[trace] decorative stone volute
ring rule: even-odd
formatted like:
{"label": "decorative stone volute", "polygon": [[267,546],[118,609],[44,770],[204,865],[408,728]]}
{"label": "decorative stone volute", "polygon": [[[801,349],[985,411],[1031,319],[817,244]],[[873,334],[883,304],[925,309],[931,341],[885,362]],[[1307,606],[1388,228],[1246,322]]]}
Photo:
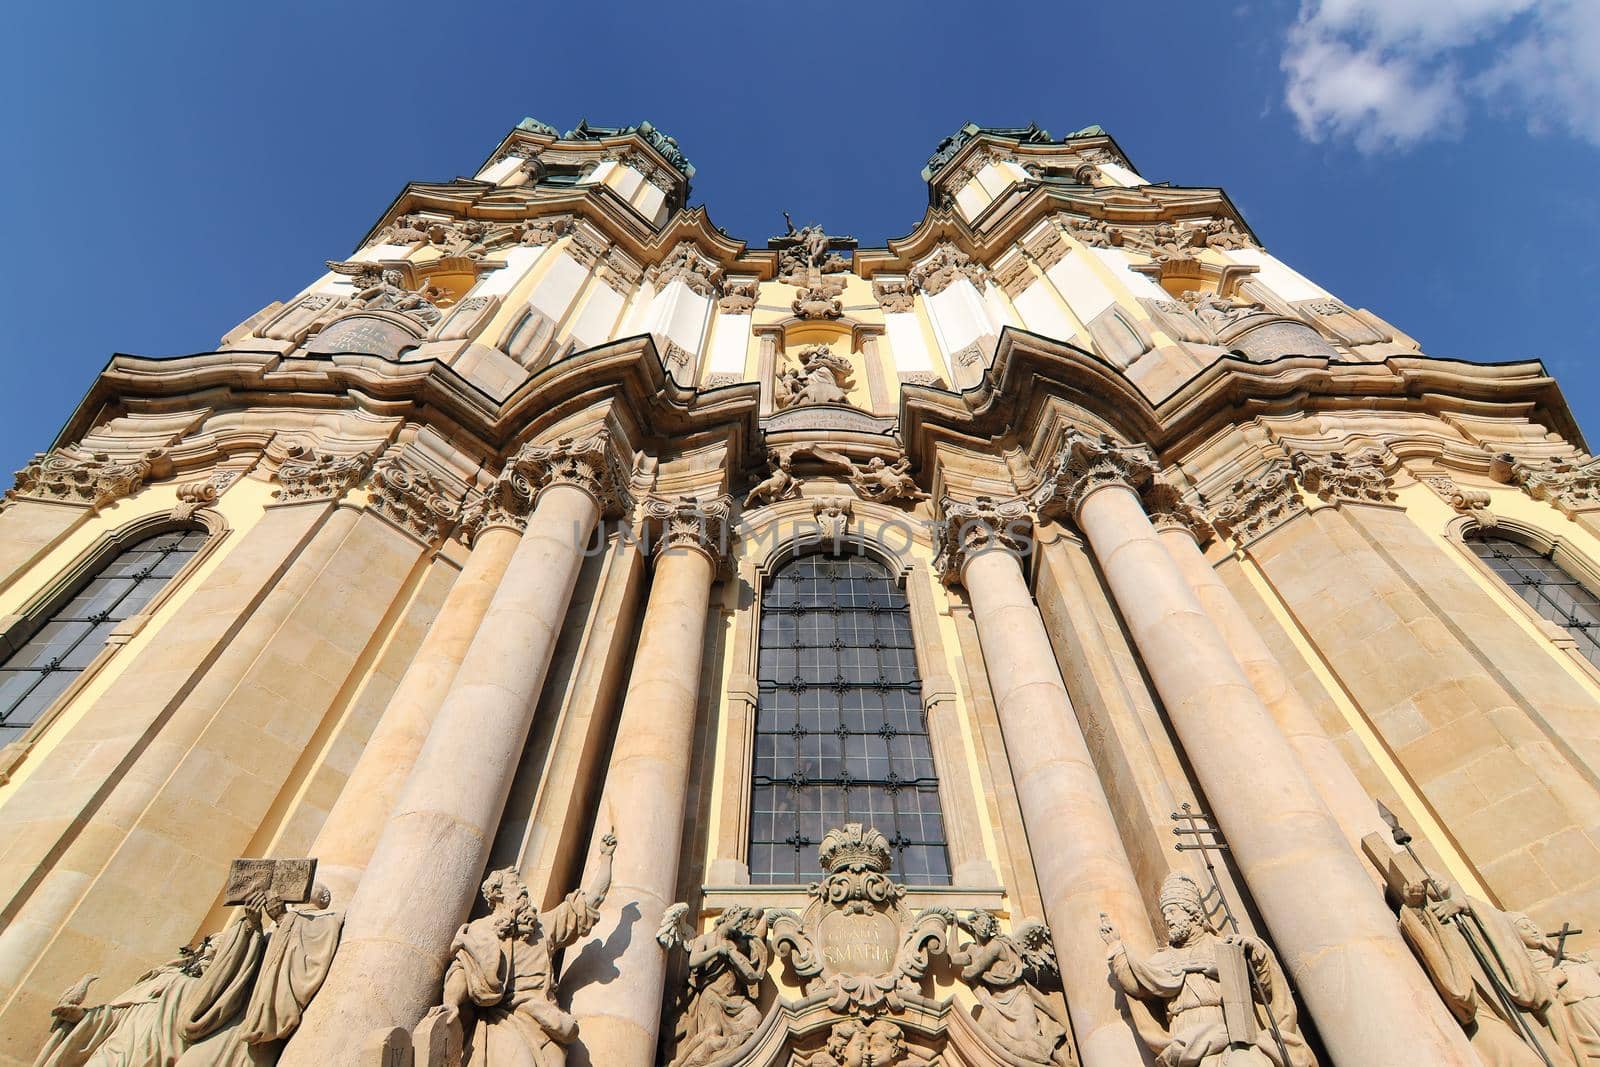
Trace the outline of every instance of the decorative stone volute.
{"label": "decorative stone volute", "polygon": [[279,486],[274,494],[280,504],[335,499],[341,497],[356,484],[372,462],[372,453],[362,452],[349,455],[333,453],[298,443],[286,446],[284,459],[280,462],[275,474]]}
{"label": "decorative stone volute", "polygon": [[1075,519],[1084,500],[1096,490],[1109,486],[1120,485],[1138,491],[1151,481],[1158,468],[1151,451],[1147,447],[1125,445],[1104,434],[1091,434],[1069,427],[1046,477],[1031,495],[1031,504],[1042,517]]}
{"label": "decorative stone volute", "polygon": [[1161,481],[1153,481],[1142,494],[1143,503],[1151,521],[1159,529],[1181,529],[1189,533],[1201,547],[1213,538],[1214,532],[1211,524],[1198,506],[1191,501],[1175,486]]}
{"label": "decorative stone volute", "polygon": [[1212,521],[1217,533],[1235,539],[1241,546],[1261,537],[1305,509],[1290,473],[1280,461],[1274,461],[1261,471],[1250,477],[1236,481],[1213,511]]}
{"label": "decorative stone volute", "polygon": [[981,551],[1000,549],[1024,556],[1031,549],[1031,517],[1026,502],[1020,498],[999,500],[986,496],[980,496],[971,501],[963,501],[945,496],[940,505],[943,522],[938,556],[934,565],[947,584],[958,583],[967,560]]}
{"label": "decorative stone volute", "polygon": [[671,549],[686,548],[698,551],[710,558],[714,567],[720,569],[728,561],[729,521],[732,510],[732,499],[727,494],[709,499],[652,497],[646,500],[642,509],[644,519],[650,532],[653,553],[658,556]]}
{"label": "decorative stone volute", "polygon": [[832,876],[869,873],[886,874],[891,867],[892,855],[890,841],[876,828],[857,823],[851,823],[828,830],[817,850],[822,865]]}
{"label": "decorative stone volute", "polygon": [[589,493],[596,500],[605,516],[614,518],[624,513],[632,505],[627,485],[632,465],[619,454],[609,433],[603,430],[585,436],[563,437],[550,444],[528,445],[518,452],[515,462],[524,473],[536,491],[555,485],[569,485]]}
{"label": "decorative stone volute", "polygon": [[1324,501],[1348,501],[1370,503],[1388,502],[1395,499],[1391,478],[1379,453],[1375,450],[1368,450],[1353,456],[1338,451],[1319,456],[1303,453],[1294,454],[1293,460],[1298,479],[1303,486]]}
{"label": "decorative stone volute", "polygon": [[108,453],[66,449],[58,449],[38,455],[17,473],[15,486],[5,494],[6,501],[27,498],[100,508],[134,492],[149,477],[154,461],[162,456],[162,449],[153,449],[136,459],[113,459]]}
{"label": "decorative stone volute", "polygon": [[430,545],[443,539],[461,516],[461,508],[436,478],[403,453],[390,451],[374,468],[370,481],[371,495],[370,508],[386,516]]}

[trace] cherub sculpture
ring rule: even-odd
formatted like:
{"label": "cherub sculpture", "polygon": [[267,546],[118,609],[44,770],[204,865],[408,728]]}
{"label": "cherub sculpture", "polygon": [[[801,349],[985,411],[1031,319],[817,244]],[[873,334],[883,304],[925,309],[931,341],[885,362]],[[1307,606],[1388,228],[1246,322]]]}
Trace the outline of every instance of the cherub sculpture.
{"label": "cherub sculpture", "polygon": [[763,1018],[758,1003],[760,986],[771,956],[766,941],[767,915],[760,909],[739,904],[722,910],[707,933],[696,936],[687,918],[688,904],[678,903],[668,909],[656,938],[667,950],[682,945],[688,956],[690,999],[678,1023],[676,1053],[670,1067],[701,1067],[739,1048],[758,1028]]}
{"label": "cherub sculpture", "polygon": [[909,475],[910,457],[902,457],[892,465],[886,464],[883,458],[874,456],[862,467],[852,465],[848,480],[864,498],[880,502],[890,502],[902,500],[915,501],[927,498],[928,494],[920,489],[913,478]]}
{"label": "cherub sculpture", "polygon": [[609,833],[602,838],[600,870],[595,885],[575,890],[549,912],[536,911],[514,867],[493,872],[483,883],[482,894],[491,912],[460,927],[452,943],[453,958],[445,975],[442,1004],[430,1011],[428,1021],[463,1026],[462,1064],[477,1067],[565,1067],[567,1046],[577,1038],[578,1021],[557,1004],[554,953],[592,931],[611,883],[611,859],[618,841]]}
{"label": "cherub sculpture", "polygon": [[949,954],[951,962],[962,968],[961,977],[975,990],[979,1003],[975,1016],[978,1025],[991,1040],[1020,1061],[1044,1067],[1069,1067],[1073,1062],[1066,1021],[1037,987],[1037,983],[1057,977],[1057,965],[1049,930],[1043,923],[1033,919],[1020,923],[1011,934],[1001,934],[996,916],[979,908],[959,922],[974,938]]}
{"label": "cherub sculpture", "polygon": [[774,449],[769,451],[768,456],[771,472],[768,477],[757,483],[746,496],[743,506],[747,508],[759,505],[773,503],[790,498],[798,494],[800,484],[791,471],[794,454],[794,449]]}

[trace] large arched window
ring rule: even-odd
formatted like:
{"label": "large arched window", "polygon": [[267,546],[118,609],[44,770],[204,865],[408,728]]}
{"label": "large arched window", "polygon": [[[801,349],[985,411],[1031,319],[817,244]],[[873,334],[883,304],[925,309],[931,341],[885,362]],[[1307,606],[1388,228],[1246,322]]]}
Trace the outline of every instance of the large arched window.
{"label": "large arched window", "polygon": [[930,747],[906,596],[887,568],[872,559],[815,554],[797,558],[776,571],[762,599],[749,852],[750,876],[755,884],[797,884],[820,878],[815,849],[828,829],[852,821],[876,826],[895,846],[894,874],[911,885],[949,884],[950,878],[936,772]]}
{"label": "large arched window", "polygon": [[145,537],[114,554],[82,584],[36,621],[25,642],[0,665],[0,746],[20,737],[103,649],[107,638],[120,622],[140,612],[204,544],[208,536],[205,530],[181,529]]}
{"label": "large arched window", "polygon": [[1468,546],[1542,618],[1563,628],[1574,639],[1576,652],[1600,667],[1600,598],[1555,560],[1553,551],[1542,552],[1520,541],[1479,531],[1466,538]]}

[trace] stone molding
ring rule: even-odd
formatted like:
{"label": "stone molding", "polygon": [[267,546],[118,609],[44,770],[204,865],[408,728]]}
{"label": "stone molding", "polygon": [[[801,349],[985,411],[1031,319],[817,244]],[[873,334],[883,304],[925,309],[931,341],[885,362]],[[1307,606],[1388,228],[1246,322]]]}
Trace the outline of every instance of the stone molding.
{"label": "stone molding", "polygon": [[1158,480],[1151,483],[1142,494],[1141,499],[1152,523],[1158,530],[1180,529],[1190,534],[1199,545],[1203,546],[1213,538],[1215,531],[1202,510],[1175,486]]}
{"label": "stone molding", "polygon": [[909,285],[929,296],[938,295],[960,278],[966,277],[981,293],[990,274],[987,270],[949,240],[940,242],[930,254],[912,267],[907,276]]}
{"label": "stone molding", "polygon": [[369,505],[374,511],[387,517],[426,543],[431,544],[444,540],[460,518],[462,509],[439,480],[403,453],[391,450],[373,469],[370,479],[371,498]]}
{"label": "stone molding", "polygon": [[1084,500],[1098,489],[1119,484],[1137,492],[1151,481],[1158,469],[1153,455],[1147,447],[1124,445],[1106,434],[1090,434],[1076,428],[1068,428],[1050,470],[1041,484],[1031,493],[1031,503],[1042,518],[1062,517],[1075,520]]}
{"label": "stone molding", "polygon": [[711,499],[650,497],[642,506],[643,518],[653,538],[652,552],[657,557],[674,548],[689,548],[700,552],[708,557],[719,572],[729,559],[730,520],[733,504],[731,496],[725,494]]}
{"label": "stone molding", "polygon": [[1226,497],[1213,510],[1212,523],[1217,532],[1245,545],[1261,537],[1306,510],[1290,472],[1281,461],[1275,460],[1261,471],[1247,478],[1240,479],[1231,486]]}
{"label": "stone molding", "polygon": [[284,459],[280,462],[274,475],[279,487],[274,492],[277,503],[283,504],[336,499],[341,497],[359,481],[372,462],[372,453],[363,452],[347,455],[325,451],[299,443],[286,446]]}
{"label": "stone molding", "polygon": [[946,584],[960,582],[966,562],[974,555],[992,549],[1000,549],[1022,556],[1030,551],[1032,519],[1027,502],[1019,497],[1003,500],[981,495],[968,502],[946,496],[939,502],[942,526],[934,567]]}
{"label": "stone molding", "polygon": [[1500,482],[1518,486],[1534,499],[1547,502],[1570,518],[1576,513],[1600,507],[1600,460],[1581,454],[1577,457],[1536,461],[1520,460],[1508,453],[1501,453],[1494,458],[1491,474]]}
{"label": "stone molding", "polygon": [[1338,450],[1320,456],[1295,452],[1292,459],[1300,484],[1326,502],[1388,503],[1395,499],[1391,478],[1380,454],[1375,450],[1368,450],[1352,456]]}
{"label": "stone molding", "polygon": [[115,459],[105,452],[90,452],[75,448],[57,449],[36,455],[16,476],[15,486],[4,494],[6,503],[23,498],[78,505],[97,509],[133,493],[149,478],[155,461],[165,455],[162,449],[152,449],[135,459]]}

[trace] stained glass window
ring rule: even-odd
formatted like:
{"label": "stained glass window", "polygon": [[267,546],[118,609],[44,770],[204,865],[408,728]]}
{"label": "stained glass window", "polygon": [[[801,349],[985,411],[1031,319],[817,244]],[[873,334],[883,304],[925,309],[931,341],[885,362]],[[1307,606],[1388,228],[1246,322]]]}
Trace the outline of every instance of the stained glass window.
{"label": "stained glass window", "polygon": [[762,600],[749,860],[752,881],[757,884],[797,884],[821,878],[815,850],[828,830],[849,821],[876,826],[894,845],[894,876],[909,885],[942,885],[950,882],[944,829],[905,594],[886,567],[867,557],[814,554],[794,559],[775,574]]}
{"label": "stained glass window", "polygon": [[1564,628],[1575,639],[1577,652],[1600,667],[1600,599],[1555,561],[1551,552],[1541,552],[1518,541],[1497,536],[1474,536],[1467,541],[1473,551],[1503,580],[1543,618]]}
{"label": "stained glass window", "polygon": [[20,736],[101,651],[107,638],[118,623],[140,612],[206,541],[207,533],[202,530],[180,530],[158,534],[135,543],[113,556],[34,630],[28,640],[0,666],[0,745]]}

